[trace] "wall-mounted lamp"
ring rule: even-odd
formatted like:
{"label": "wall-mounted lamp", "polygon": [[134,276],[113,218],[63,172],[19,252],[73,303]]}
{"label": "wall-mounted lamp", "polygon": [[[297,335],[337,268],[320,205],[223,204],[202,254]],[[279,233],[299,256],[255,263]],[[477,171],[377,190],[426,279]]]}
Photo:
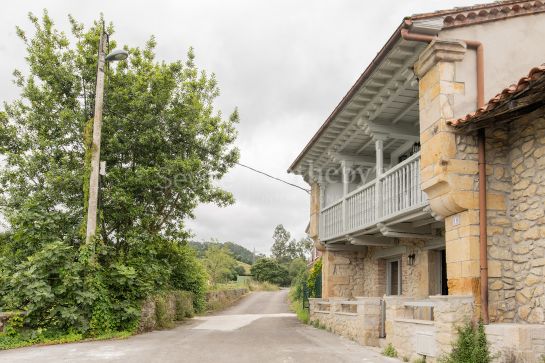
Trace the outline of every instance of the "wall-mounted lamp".
{"label": "wall-mounted lamp", "polygon": [[413,253],[408,256],[408,264],[409,266],[413,266],[415,263],[415,261],[416,257],[414,253]]}

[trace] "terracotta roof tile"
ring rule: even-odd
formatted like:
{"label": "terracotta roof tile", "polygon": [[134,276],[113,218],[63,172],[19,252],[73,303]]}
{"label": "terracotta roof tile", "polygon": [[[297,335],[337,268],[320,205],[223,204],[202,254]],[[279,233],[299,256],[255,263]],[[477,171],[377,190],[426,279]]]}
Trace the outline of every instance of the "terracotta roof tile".
{"label": "terracotta roof tile", "polygon": [[443,29],[468,25],[478,23],[488,22],[508,18],[524,15],[545,12],[545,0],[512,0],[510,1],[498,1],[490,3],[437,11],[433,12],[412,15],[410,18],[413,20],[424,19],[442,16],[444,17],[443,22],[444,26]]}
{"label": "terracotta roof tile", "polygon": [[545,78],[545,63],[531,69],[527,76],[520,78],[518,82],[507,87],[493,97],[482,107],[460,118],[447,121],[447,124],[456,127],[460,127],[472,121],[476,118],[483,115],[508,101],[515,96],[528,89],[532,83],[542,78]]}

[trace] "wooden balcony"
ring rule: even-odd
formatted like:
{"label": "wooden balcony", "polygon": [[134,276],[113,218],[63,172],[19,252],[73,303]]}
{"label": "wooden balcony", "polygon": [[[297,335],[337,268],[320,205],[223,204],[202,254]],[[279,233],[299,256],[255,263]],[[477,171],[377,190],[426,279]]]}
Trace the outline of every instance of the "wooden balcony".
{"label": "wooden balcony", "polygon": [[[322,209],[320,213],[319,234],[320,240],[325,242],[337,239],[360,234],[373,234],[384,230],[395,221],[403,222],[411,219],[412,215],[416,219],[430,220],[430,214],[426,211],[428,204],[427,198],[420,188],[420,151],[380,175],[374,180],[359,187],[338,200]],[[411,232],[405,230],[406,234]]]}

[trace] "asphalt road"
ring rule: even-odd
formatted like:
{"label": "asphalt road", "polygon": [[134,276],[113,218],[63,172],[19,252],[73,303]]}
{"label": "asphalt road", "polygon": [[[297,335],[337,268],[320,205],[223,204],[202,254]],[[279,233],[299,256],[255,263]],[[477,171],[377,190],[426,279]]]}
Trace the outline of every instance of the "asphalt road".
{"label": "asphalt road", "polygon": [[251,362],[307,362],[311,363],[324,362],[399,362],[392,359],[383,357],[375,351],[363,347],[355,343],[327,332],[299,323],[295,316],[288,310],[287,300],[287,289],[276,292],[255,292],[247,296],[234,306],[216,315],[194,318],[172,330],[158,331],[139,335],[122,340],[99,341],[50,346],[30,347],[0,352],[0,362],[129,362],[133,363],[146,362],[234,362],[238,363]]}

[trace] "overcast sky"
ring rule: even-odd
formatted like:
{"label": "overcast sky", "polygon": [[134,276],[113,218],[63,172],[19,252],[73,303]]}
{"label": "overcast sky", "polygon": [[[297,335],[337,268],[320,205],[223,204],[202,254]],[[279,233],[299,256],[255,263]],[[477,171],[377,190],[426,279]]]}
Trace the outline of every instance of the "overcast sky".
{"label": "overcast sky", "polygon": [[[39,15],[45,7],[58,27],[69,34],[68,13],[88,25],[103,12],[106,20],[115,23],[117,43],[142,47],[150,35],[155,35],[157,42],[157,59],[169,61],[184,58],[188,47],[194,46],[198,65],[216,74],[221,90],[216,106],[226,115],[239,106],[241,119],[238,142],[242,162],[307,188],[301,177],[285,174],[288,167],[406,15],[458,6],[472,5],[475,0],[366,1],[362,0],[330,1],[303,0],[237,1],[134,1],[56,1],[16,0],[3,4],[0,19],[2,39],[0,43],[0,101],[10,101],[18,96],[18,90],[12,83],[12,71],[16,68],[25,70],[23,43],[15,36],[15,25],[31,30],[27,15],[29,11]],[[297,238],[303,237],[309,214],[309,197],[305,192],[261,176],[238,166],[228,174],[220,184],[235,194],[236,204],[227,208],[205,205],[198,208],[195,220],[187,222],[198,241],[216,238],[222,241],[233,241],[260,252],[269,253],[274,227],[281,223]]]}

